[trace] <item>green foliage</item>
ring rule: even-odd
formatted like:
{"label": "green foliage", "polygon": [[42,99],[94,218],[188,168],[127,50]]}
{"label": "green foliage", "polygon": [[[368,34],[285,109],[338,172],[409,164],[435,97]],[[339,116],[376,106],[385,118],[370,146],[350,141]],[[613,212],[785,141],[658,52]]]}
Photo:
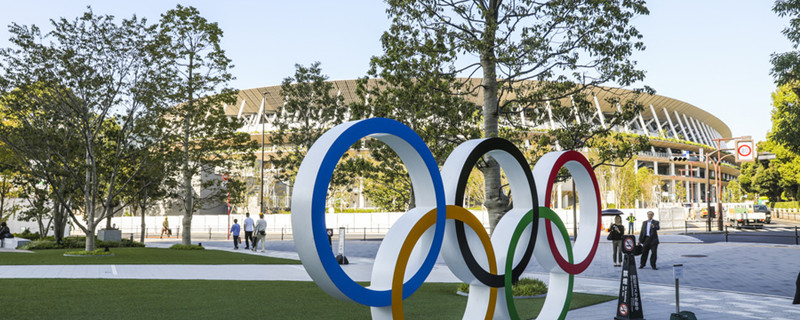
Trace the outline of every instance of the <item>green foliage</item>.
{"label": "green foliage", "polygon": [[65,252],[65,255],[71,255],[90,256],[108,256],[113,255],[113,253],[109,251],[105,251],[104,249],[96,249],[93,251],[84,251],[86,250],[78,251],[69,251]]}
{"label": "green foliage", "polygon": [[23,238],[28,239],[34,241],[34,240],[38,240],[42,238],[40,234],[38,233],[34,233],[30,232],[27,228],[21,233],[14,233],[14,236],[18,238]]}
{"label": "green foliage", "polygon": [[[612,167],[606,166],[595,169],[595,173],[598,179],[598,183],[602,194],[608,190],[613,190],[615,195],[615,208],[631,208],[635,206],[637,199],[646,202],[652,202],[657,200],[658,195],[653,192],[654,188],[660,188],[662,183],[654,173],[652,169],[644,167],[637,170],[633,161],[630,161],[621,167]],[[605,205],[610,208],[610,203]]]}
{"label": "green foliage", "polygon": [[758,150],[775,154],[776,158],[769,161],[760,161],[742,164],[741,173],[738,179],[742,191],[768,197],[771,203],[779,202],[784,199],[784,195],[789,199],[797,200],[797,196],[800,191],[800,156],[785,146],[774,141],[774,137],[770,136],[768,140],[758,144]]}
{"label": "green foliage", "polygon": [[[771,74],[779,85],[785,85],[790,84],[793,88],[797,89],[797,81],[800,80],[800,53],[796,50],[790,52],[772,54],[771,59],[772,67]],[[781,18],[789,18],[789,25],[781,31],[790,41],[795,49],[800,45],[800,1],[796,0],[776,0],[772,10]]]}
{"label": "green foliage", "polygon": [[[323,74],[319,62],[315,62],[309,67],[297,64],[295,74],[284,79],[281,85],[280,96],[285,98],[285,104],[277,109],[272,125],[276,127],[276,132],[270,135],[269,142],[278,149],[269,161],[275,168],[279,168],[275,178],[292,185],[300,165],[309,149],[319,137],[331,128],[348,120],[347,109],[343,102],[344,97],[333,92],[333,85],[325,80],[329,78]],[[337,169],[330,184],[335,187],[347,185],[351,182],[348,175]]]}
{"label": "green foliage", "polygon": [[516,284],[512,286],[512,291],[514,296],[534,296],[544,294],[548,291],[547,285],[539,279],[521,278]]}
{"label": "green foliage", "polygon": [[[41,239],[35,240],[21,247],[21,249],[28,250],[59,249],[63,249],[67,248],[70,249],[85,248],[86,238],[82,236],[76,236],[74,237],[66,237],[62,239],[61,243],[59,243],[52,237],[48,237]],[[98,248],[111,247],[109,248],[126,247],[144,247],[144,244],[140,242],[132,242],[128,239],[122,239],[122,241],[102,241],[95,238],[95,243]]]}
{"label": "green foliage", "polygon": [[[109,15],[96,15],[90,10],[72,20],[64,18],[51,20],[52,31],[43,35],[38,27],[13,24],[9,27],[13,47],[0,50],[0,60],[4,67],[0,80],[1,102],[9,121],[0,126],[0,139],[27,163],[32,164],[26,171],[39,181],[45,180],[51,189],[57,207],[55,232],[60,234],[69,214],[78,217],[74,211],[78,206],[85,215],[85,221],[74,219],[88,236],[93,234],[98,223],[114,214],[113,208],[121,202],[120,197],[132,189],[132,177],[149,164],[144,158],[160,140],[157,135],[164,131],[157,125],[163,120],[166,95],[170,88],[164,81],[166,76],[163,51],[156,50],[159,44],[154,33],[155,29],[144,20],[134,17],[120,21]],[[93,238],[86,242],[86,250],[94,250]]]}
{"label": "green foliage", "polygon": [[[541,295],[547,293],[548,289],[547,285],[542,281],[538,279],[522,278],[516,283],[512,284],[512,292],[513,296],[517,297],[521,297],[523,296],[527,297]],[[457,289],[460,292],[469,293],[469,285],[465,283],[461,283]]]}
{"label": "green foliage", "polygon": [[789,201],[787,202],[780,202],[774,203],[774,208],[787,209],[793,209],[800,208],[800,206],[797,201]]}
{"label": "green foliage", "polygon": [[206,21],[196,8],[177,5],[175,9],[170,10],[163,15],[157,27],[159,49],[169,63],[163,70],[168,75],[168,97],[173,105],[166,114],[166,131],[171,133],[168,139],[173,142],[166,154],[175,155],[171,160],[180,173],[178,187],[171,195],[183,202],[184,212],[182,241],[185,246],[191,243],[191,217],[196,210],[206,204],[221,202],[226,193],[221,185],[221,179],[204,179],[200,186],[205,192],[195,192],[193,181],[200,173],[221,169],[217,174],[231,172],[234,168],[252,164],[255,158],[252,152],[256,146],[247,133],[237,132],[242,124],[236,119],[225,115],[222,105],[235,103],[236,91],[226,86],[233,78],[230,70],[233,66],[221,46],[222,32],[217,23]]}
{"label": "green foliage", "polygon": [[179,244],[175,244],[171,246],[170,249],[179,250],[205,250],[205,248],[201,246],[192,244],[188,245]]}
{"label": "green foliage", "polygon": [[[461,140],[482,137],[503,137],[519,142],[524,136],[518,129],[527,129],[518,118],[522,112],[534,126],[544,123],[550,114],[558,126],[549,135],[553,144],[558,143],[565,149],[598,148],[597,166],[612,159],[629,158],[643,145],[621,139],[611,128],[629,121],[642,109],[635,94],[628,97],[616,97],[607,102],[620,106],[621,112],[606,116],[607,126],[603,127],[590,120],[596,112],[592,93],[611,90],[600,85],[612,83],[628,87],[644,78],[644,72],[636,69],[631,57],[633,53],[644,49],[640,32],[630,24],[637,16],[649,14],[643,0],[616,2],[577,2],[573,1],[468,3],[431,0],[401,1],[388,1],[387,13],[392,20],[391,28],[381,37],[384,54],[372,59],[372,75],[387,79],[387,89],[381,92],[388,106],[396,106],[403,122],[409,119],[426,119],[434,112],[443,112],[443,116],[432,116],[433,120],[412,129],[432,128],[436,130],[450,129],[451,119],[455,119],[456,127],[469,129],[460,135],[450,134],[436,142],[436,147],[451,148]],[[492,227],[508,207],[509,195],[504,193],[498,164],[490,157],[478,166],[484,173],[485,206],[489,212]],[[416,98],[413,91],[392,90],[417,84],[421,87]],[[481,74],[483,79],[457,79],[458,74]],[[466,103],[467,97],[482,100],[482,107]],[[411,104],[422,100],[421,106]],[[422,111],[422,117],[413,116]],[[552,106],[552,113],[545,111]]]}
{"label": "green foliage", "polygon": [[35,240],[20,247],[20,249],[25,250],[30,250],[51,249],[60,249],[64,247],[60,245],[53,240]]}
{"label": "green foliage", "polygon": [[800,128],[796,125],[800,119],[800,104],[798,104],[798,95],[793,91],[797,89],[788,84],[779,87],[772,95],[773,104],[772,117],[772,128],[768,134],[768,138],[777,143],[785,145],[786,148],[796,153],[800,153]]}

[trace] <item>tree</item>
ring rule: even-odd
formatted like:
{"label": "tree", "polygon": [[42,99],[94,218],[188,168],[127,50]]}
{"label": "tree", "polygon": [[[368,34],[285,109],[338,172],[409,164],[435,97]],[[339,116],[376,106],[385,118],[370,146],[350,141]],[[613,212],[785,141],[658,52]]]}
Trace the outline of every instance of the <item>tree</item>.
{"label": "tree", "polygon": [[184,209],[182,243],[188,246],[191,242],[191,224],[193,212],[210,203],[219,203],[225,194],[220,185],[222,179],[200,179],[201,192],[195,192],[193,181],[204,173],[227,172],[234,166],[252,163],[255,144],[246,133],[237,131],[241,125],[237,120],[226,116],[223,109],[224,104],[234,104],[236,92],[226,86],[233,77],[230,73],[231,61],[220,46],[223,32],[216,23],[209,22],[201,16],[196,8],[179,6],[162,15],[158,28],[160,41],[166,44],[162,52],[170,63],[164,70],[170,76],[168,95],[174,105],[167,111],[167,128],[174,148],[167,153],[177,156],[172,160],[179,164],[180,178],[179,192],[173,195],[181,200]]}
{"label": "tree", "polygon": [[800,153],[800,128],[796,125],[800,119],[800,106],[797,95],[791,85],[781,85],[772,95],[773,105],[772,116],[772,127],[768,135],[769,139],[784,145],[795,153]]}
{"label": "tree", "polygon": [[[644,49],[640,34],[629,22],[636,16],[648,13],[643,1],[507,1],[496,0],[486,1],[392,0],[387,11],[392,20],[392,25],[383,38],[402,43],[388,46],[384,43],[384,58],[395,61],[397,66],[404,66],[403,62],[415,57],[437,55],[443,67],[428,70],[439,77],[454,80],[457,74],[481,74],[481,83],[473,83],[468,79],[452,85],[457,94],[482,96],[481,118],[483,138],[501,136],[500,121],[514,125],[514,115],[525,112],[535,121],[541,121],[546,113],[542,110],[549,103],[553,110],[553,116],[567,124],[563,131],[555,131],[556,142],[563,146],[572,143],[576,148],[591,147],[594,137],[608,137],[611,127],[637,112],[634,100],[620,101],[622,111],[606,118],[613,125],[603,128],[581,118],[592,110],[584,94],[592,90],[604,90],[600,85],[613,84],[628,86],[644,78],[644,73],[636,68],[630,56],[635,51]],[[483,170],[485,181],[485,205],[489,211],[492,228],[508,206],[508,200],[501,190],[501,175],[497,162],[487,156]],[[626,151],[621,154],[629,158],[632,154]],[[388,63],[384,68],[396,68]],[[562,103],[570,100],[576,103]]]}
{"label": "tree", "polygon": [[[17,211],[17,206],[15,205],[7,206],[8,199],[16,196],[19,192],[19,187],[16,182],[19,175],[17,169],[20,165],[18,159],[13,152],[6,147],[1,141],[0,143],[0,221],[5,221],[8,216]],[[2,116],[2,112],[0,112],[0,116]]]}
{"label": "tree", "polygon": [[[95,15],[90,9],[75,20],[50,20],[54,30],[43,36],[38,28],[12,24],[10,28],[12,48],[0,50],[0,57],[5,68],[0,84],[4,95],[2,103],[13,116],[17,126],[4,126],[0,137],[16,154],[36,168],[36,172],[54,188],[53,194],[58,197],[58,210],[66,210],[86,235],[86,251],[94,250],[94,235],[97,224],[114,213],[113,206],[139,170],[148,164],[136,157],[142,153],[137,150],[150,143],[143,134],[154,129],[148,127],[164,115],[160,108],[163,89],[163,61],[153,48],[157,46],[153,33],[154,28],[135,16],[117,23],[112,16]],[[80,225],[75,211],[78,200],[86,225]],[[77,189],[82,193],[77,198],[72,192]]]}
{"label": "tree", "polygon": [[22,196],[28,203],[25,210],[22,210],[19,215],[19,220],[24,221],[29,221],[34,220],[37,224],[39,228],[39,235],[43,238],[47,236],[50,227],[54,222],[52,210],[48,205],[48,196],[49,188],[44,184],[37,183],[35,179],[28,179],[23,191]]}
{"label": "tree", "polygon": [[741,202],[742,200],[743,194],[741,186],[737,179],[729,181],[726,189],[727,197],[727,202]]}
{"label": "tree", "polygon": [[308,67],[297,64],[294,76],[285,78],[281,85],[280,96],[285,98],[285,103],[276,110],[275,118],[271,121],[276,130],[269,138],[269,142],[278,149],[269,161],[272,165],[280,170],[275,176],[278,180],[291,185],[299,167],[304,158],[307,151],[321,135],[331,128],[346,121],[346,106],[343,102],[343,96],[332,93],[333,85],[327,81],[327,76],[322,73],[319,61]]}
{"label": "tree", "polygon": [[[772,53],[771,58],[772,67],[771,74],[779,86],[788,85],[790,89],[796,92],[800,92],[800,86],[797,85],[800,78],[800,52],[798,50],[782,53]],[[781,18],[789,17],[790,21],[789,26],[782,30],[782,34],[788,38],[792,43],[794,49],[798,49],[800,45],[800,1],[796,0],[776,0],[772,10]]]}

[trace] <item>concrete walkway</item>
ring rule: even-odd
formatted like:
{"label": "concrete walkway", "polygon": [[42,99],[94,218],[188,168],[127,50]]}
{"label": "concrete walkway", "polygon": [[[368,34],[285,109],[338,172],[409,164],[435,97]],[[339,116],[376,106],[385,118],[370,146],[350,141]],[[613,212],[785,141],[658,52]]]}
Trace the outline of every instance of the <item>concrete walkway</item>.
{"label": "concrete walkway", "polygon": [[[665,235],[659,248],[659,270],[639,269],[644,314],[646,319],[668,319],[670,314],[675,311],[675,295],[671,264],[684,263],[685,269],[680,291],[681,309],[695,312],[699,319],[800,319],[800,305],[791,305],[800,259],[800,247],[747,244],[704,244],[689,236]],[[116,279],[174,279],[311,281],[302,265],[64,265],[48,266],[0,266],[0,278],[93,278]],[[614,268],[610,259],[610,244],[603,240],[591,265],[587,271],[576,277],[575,291],[616,296],[618,292],[620,268]],[[350,264],[341,267],[356,281],[369,281],[374,255],[381,241],[347,241],[347,253]],[[612,319],[615,315],[616,301],[570,311],[567,319]],[[265,253],[237,250],[235,252],[293,259],[298,259],[292,241],[268,241],[269,250]],[[460,282],[440,260],[429,277],[427,282]],[[547,282],[548,277],[534,261],[524,275]],[[202,242],[206,248],[234,252],[227,241]],[[151,247],[169,247],[176,240],[147,243]],[[704,254],[708,257],[698,258],[692,257]]]}

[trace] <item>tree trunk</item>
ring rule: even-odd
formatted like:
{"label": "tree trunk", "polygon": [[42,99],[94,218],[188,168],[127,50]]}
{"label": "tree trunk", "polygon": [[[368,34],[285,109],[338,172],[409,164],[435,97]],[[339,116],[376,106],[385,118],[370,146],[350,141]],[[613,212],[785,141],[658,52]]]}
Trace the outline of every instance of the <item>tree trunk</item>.
{"label": "tree trunk", "polygon": [[[96,229],[95,213],[94,198],[92,192],[94,184],[91,167],[91,146],[90,143],[87,147],[86,158],[86,163],[87,167],[86,169],[84,198],[87,221],[87,225],[85,247],[85,251],[93,251],[95,248],[95,227]],[[92,141],[90,137],[87,141]]]}
{"label": "tree trunk", "polygon": [[[69,215],[66,211],[68,206],[59,201],[57,196],[51,200],[53,204],[54,235],[57,243],[61,243],[63,239],[67,224],[69,219]],[[60,186],[59,190],[63,190],[64,188]],[[60,193],[61,191],[55,191]]]}
{"label": "tree trunk", "polygon": [[[491,1],[490,7],[486,8],[487,12],[485,16],[486,22],[486,28],[484,33],[483,46],[480,51],[480,61],[483,72],[482,88],[483,98],[483,110],[484,122],[483,126],[484,138],[498,137],[499,132],[498,127],[499,112],[498,89],[495,55],[495,35],[497,28],[497,20],[496,1]],[[491,157],[486,156],[486,166],[483,170],[484,177],[485,199],[484,205],[487,209],[490,222],[490,230],[493,231],[497,223],[504,213],[508,203],[501,195],[501,177],[499,164]]]}
{"label": "tree trunk", "polygon": [[185,211],[182,223],[183,229],[182,240],[182,244],[187,246],[191,244],[191,226],[192,214],[194,210],[194,198],[192,186],[192,179],[189,160],[189,119],[187,114],[184,120],[184,133],[183,150],[184,154],[183,165],[183,174],[184,200],[184,207]]}
{"label": "tree trunk", "polygon": [[145,201],[141,200],[140,200],[139,204],[141,217],[141,229],[140,242],[143,243],[145,242],[146,225],[145,222],[145,209],[146,211]]}
{"label": "tree trunk", "polygon": [[6,195],[7,190],[6,192],[7,181],[5,177],[3,177],[2,180],[2,185],[0,185],[0,219],[4,218],[4,207]]}

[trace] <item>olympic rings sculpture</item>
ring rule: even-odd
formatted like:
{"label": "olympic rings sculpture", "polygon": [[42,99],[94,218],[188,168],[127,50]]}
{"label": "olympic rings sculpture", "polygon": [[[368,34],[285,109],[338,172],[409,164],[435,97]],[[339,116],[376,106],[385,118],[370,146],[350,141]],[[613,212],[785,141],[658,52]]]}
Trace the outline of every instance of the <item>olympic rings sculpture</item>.
{"label": "olympic rings sculpture", "polygon": [[[511,292],[511,284],[516,281],[533,258],[550,274],[548,295],[538,319],[565,319],[571,298],[574,276],[587,268],[595,255],[600,233],[600,202],[597,182],[591,166],[582,154],[574,151],[552,152],[543,156],[531,171],[520,150],[507,140],[496,138],[470,140],[458,146],[447,159],[440,172],[436,162],[428,147],[414,131],[397,121],[382,117],[344,123],[323,134],[308,151],[298,171],[292,196],[292,227],[297,251],[307,272],[324,291],[337,298],[370,306],[373,319],[404,319],[403,300],[411,295],[420,287],[432,270],[440,253],[451,271],[461,280],[471,285],[464,319],[519,319]],[[327,240],[325,220],[325,201],[333,170],[341,157],[354,143],[368,135],[385,143],[397,153],[406,167],[411,179],[417,206],[401,216],[388,231],[378,250],[372,270],[370,287],[365,288],[350,278],[338,264]],[[466,182],[475,163],[484,155],[492,156],[505,172],[514,198],[514,207],[501,218],[490,237],[481,223],[472,213],[462,207]],[[558,171],[562,167],[567,169],[576,181],[577,192],[582,201],[580,211],[581,234],[573,245],[562,220],[550,208],[550,196]]]}

